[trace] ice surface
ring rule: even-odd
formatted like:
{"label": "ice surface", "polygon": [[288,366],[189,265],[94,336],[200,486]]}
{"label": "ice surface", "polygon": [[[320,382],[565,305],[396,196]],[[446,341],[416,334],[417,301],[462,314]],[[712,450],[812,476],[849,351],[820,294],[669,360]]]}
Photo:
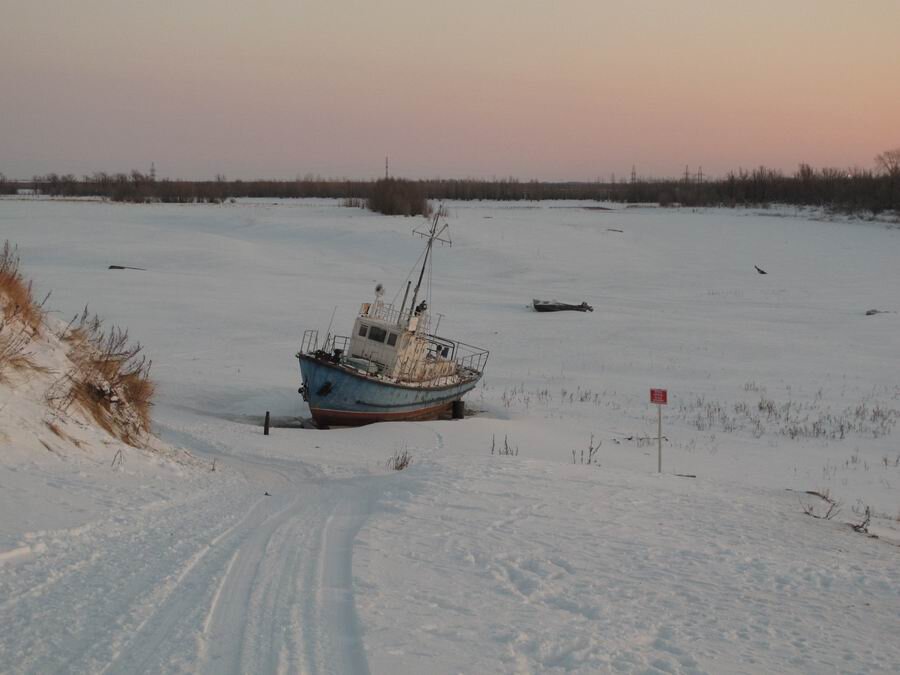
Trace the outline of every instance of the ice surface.
{"label": "ice surface", "polygon": [[[0,670],[18,672],[638,672],[898,672],[900,453],[896,425],[900,403],[900,313],[900,231],[883,223],[826,220],[799,210],[585,209],[582,203],[449,203],[453,247],[436,250],[431,308],[443,315],[440,332],[492,349],[484,381],[467,399],[480,413],[463,421],[399,423],[327,432],[278,427],[266,438],[257,425],[266,410],[285,423],[305,414],[294,356],[304,328],[325,329],[335,307],[334,330],[347,333],[355,311],[383,282],[390,302],[420,253],[421,241],[409,235],[418,220],[380,216],[325,200],[175,206],[0,199],[0,237],[18,243],[25,272],[61,319],[89,306],[145,344],[160,388],[154,417],[163,439],[189,449],[204,465],[192,470],[129,460],[119,472],[85,454],[24,455],[9,432],[0,441]],[[656,409],[648,403],[651,386],[669,389],[664,415],[663,475],[656,475]],[[591,303],[595,313],[537,314],[528,308],[533,296]],[[807,489],[841,501],[841,513],[830,522],[806,516],[802,505],[823,506]],[[388,456],[409,448],[414,464],[401,474],[386,470]],[[870,538],[850,530],[866,504],[875,511]],[[491,455],[492,441],[518,447],[518,456]],[[593,437],[597,465],[579,463]],[[113,263],[147,271],[106,269]],[[890,313],[865,316],[871,306]]]}

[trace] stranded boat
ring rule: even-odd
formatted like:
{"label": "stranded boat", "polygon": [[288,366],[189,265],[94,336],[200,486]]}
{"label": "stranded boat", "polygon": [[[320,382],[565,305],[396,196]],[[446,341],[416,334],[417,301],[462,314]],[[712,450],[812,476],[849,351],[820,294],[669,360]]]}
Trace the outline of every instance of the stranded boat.
{"label": "stranded boat", "polygon": [[374,302],[362,304],[350,336],[331,335],[330,329],[320,345],[318,330],[305,330],[298,356],[302,381],[300,392],[308,403],[313,419],[318,426],[354,426],[382,421],[435,419],[451,411],[457,417],[462,416],[462,397],[475,386],[481,377],[489,355],[489,351],[432,334],[429,310],[426,301],[416,303],[435,240],[450,244],[447,223],[439,228],[440,209],[427,230],[413,232],[427,239],[423,262],[410,304],[406,303],[412,281],[408,282],[400,309],[383,302],[383,287],[378,284]]}
{"label": "stranded boat", "polygon": [[535,311],[540,312],[576,311],[587,312],[593,312],[593,307],[584,302],[577,305],[573,304],[562,303],[556,300],[550,301],[541,300],[537,299],[533,299],[533,306]]}

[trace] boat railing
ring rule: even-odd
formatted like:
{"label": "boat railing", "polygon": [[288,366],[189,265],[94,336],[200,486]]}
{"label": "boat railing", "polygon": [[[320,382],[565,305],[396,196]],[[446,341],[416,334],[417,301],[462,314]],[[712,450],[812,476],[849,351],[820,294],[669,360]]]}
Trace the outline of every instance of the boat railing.
{"label": "boat railing", "polygon": [[329,353],[335,353],[338,349],[342,355],[347,355],[349,350],[350,338],[349,336],[330,335],[326,337],[325,345],[322,350]]}
{"label": "boat railing", "polygon": [[457,342],[456,356],[455,361],[460,368],[472,371],[478,373],[483,373],[489,356],[489,351],[484,349],[463,343]]}
{"label": "boat railing", "polygon": [[350,341],[350,336],[342,336],[330,334],[327,335],[320,346],[319,341],[318,330],[314,329],[304,331],[301,346],[301,353],[308,354],[314,354],[317,352],[321,352],[329,354],[334,354],[335,350],[340,350],[340,354],[347,355]]}
{"label": "boat railing", "polygon": [[318,330],[312,329],[304,331],[301,343],[301,353],[306,354],[310,354],[316,351],[318,347]]}
{"label": "boat railing", "polygon": [[443,358],[455,362],[459,368],[479,373],[483,372],[489,356],[489,351],[469,344],[429,334],[426,339],[435,346],[437,353]]}

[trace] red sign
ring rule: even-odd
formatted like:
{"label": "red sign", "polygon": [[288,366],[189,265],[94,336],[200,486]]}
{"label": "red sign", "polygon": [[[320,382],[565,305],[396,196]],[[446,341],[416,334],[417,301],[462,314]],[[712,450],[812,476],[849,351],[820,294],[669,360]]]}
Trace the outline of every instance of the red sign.
{"label": "red sign", "polygon": [[650,389],[650,397],[651,403],[662,405],[667,405],[667,389]]}

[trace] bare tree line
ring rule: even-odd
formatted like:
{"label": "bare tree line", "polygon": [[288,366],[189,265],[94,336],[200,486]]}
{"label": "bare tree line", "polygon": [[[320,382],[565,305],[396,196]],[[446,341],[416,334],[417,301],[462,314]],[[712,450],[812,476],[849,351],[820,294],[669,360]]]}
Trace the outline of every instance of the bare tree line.
{"label": "bare tree line", "polygon": [[54,173],[34,177],[28,181],[7,181],[0,173],[0,194],[14,194],[21,189],[35,189],[46,195],[65,197],[104,197],[113,201],[185,203],[196,202],[220,202],[230,198],[291,198],[318,197],[325,198],[364,197],[372,182],[315,178],[289,181],[283,180],[228,180],[220,174],[214,180],[197,181],[162,179],[134,170],[127,174],[123,173],[111,174],[99,172],[79,178],[72,174],[61,175]]}
{"label": "bare tree line", "polygon": [[[401,181],[406,189],[429,199],[485,200],[547,200],[572,199],[693,206],[742,206],[778,203],[824,207],[851,212],[900,211],[900,152],[900,147],[877,155],[874,169],[815,168],[802,163],[793,174],[763,167],[729,172],[724,178],[706,178],[686,172],[683,178],[642,178],[634,171],[629,179],[587,182],[521,181],[517,179],[433,179]],[[378,181],[314,178],[291,180],[228,180],[221,175],[210,181],[156,179],[155,175],[133,171],[129,174],[109,174],[101,172],[79,178],[71,174],[36,176],[29,181],[9,181],[0,173],[0,194],[15,194],[19,188],[33,188],[49,195],[68,197],[102,197],[117,201],[140,202],[219,202],[234,198],[296,198],[307,197],[377,200],[387,186],[384,178]]]}

